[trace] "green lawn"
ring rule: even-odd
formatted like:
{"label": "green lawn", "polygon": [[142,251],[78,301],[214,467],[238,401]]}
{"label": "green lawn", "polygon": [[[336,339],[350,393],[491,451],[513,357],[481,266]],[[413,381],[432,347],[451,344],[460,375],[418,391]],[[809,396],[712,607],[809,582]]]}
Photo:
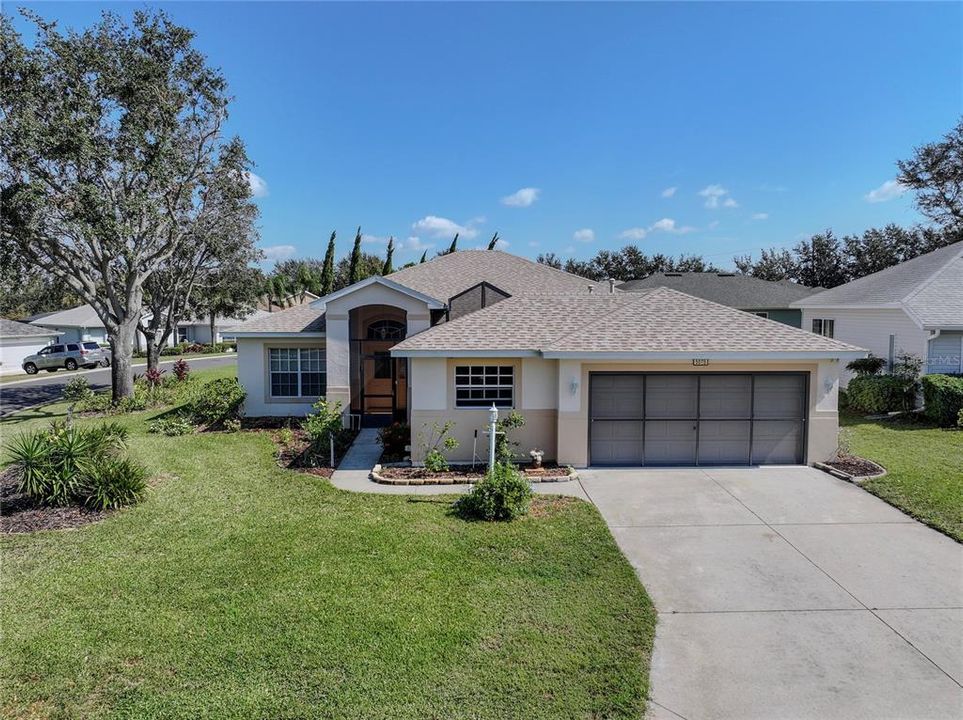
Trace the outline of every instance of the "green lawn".
{"label": "green lawn", "polygon": [[[542,503],[535,515],[511,524],[466,523],[449,515],[450,499],[347,494],[316,477],[279,469],[272,460],[273,443],[264,433],[212,434],[172,438],[145,434],[150,411],[121,419],[132,431],[132,453],[161,477],[147,500],[100,523],[75,530],[3,538],[0,584],[0,711],[7,717],[104,718],[638,718],[643,713],[655,616],[651,603],[594,508],[577,500]],[[3,422],[2,433],[39,424],[63,411],[57,406]],[[231,374],[233,367],[203,373]]]}
{"label": "green lawn", "polygon": [[872,421],[852,416],[842,416],[843,437],[847,439],[851,452],[882,464],[889,471],[886,476],[863,483],[863,487],[914,517],[963,543],[963,432],[938,428],[925,424],[907,421]]}

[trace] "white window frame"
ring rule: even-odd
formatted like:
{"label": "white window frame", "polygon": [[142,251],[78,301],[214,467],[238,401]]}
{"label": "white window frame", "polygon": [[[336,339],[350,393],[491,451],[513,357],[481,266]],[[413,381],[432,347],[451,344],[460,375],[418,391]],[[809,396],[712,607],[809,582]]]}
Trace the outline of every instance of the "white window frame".
{"label": "white window frame", "polygon": [[188,334],[188,328],[185,326],[179,326],[176,328],[177,338],[177,344],[185,343],[189,342]]}
{"label": "white window frame", "polygon": [[[454,408],[476,410],[490,408],[492,404],[501,409],[510,409],[515,407],[515,365],[504,364],[474,364],[456,365],[454,371]],[[480,391],[482,395],[491,395],[502,396],[508,391],[510,397],[487,397],[459,399],[459,390]]]}
{"label": "white window frame", "polygon": [[[273,399],[291,399],[314,398],[325,396],[326,391],[326,349],[313,347],[268,347],[267,368],[268,396]],[[275,394],[273,379],[275,374],[295,374],[297,379],[297,394],[292,395],[284,394]],[[304,394],[302,388],[304,374],[321,374],[321,394]],[[305,369],[304,364],[317,361],[319,369]],[[282,358],[282,352],[287,354]]]}
{"label": "white window frame", "polygon": [[[815,334],[830,338],[834,338],[834,318],[813,318],[811,324],[811,331]],[[817,331],[817,323],[819,328]]]}

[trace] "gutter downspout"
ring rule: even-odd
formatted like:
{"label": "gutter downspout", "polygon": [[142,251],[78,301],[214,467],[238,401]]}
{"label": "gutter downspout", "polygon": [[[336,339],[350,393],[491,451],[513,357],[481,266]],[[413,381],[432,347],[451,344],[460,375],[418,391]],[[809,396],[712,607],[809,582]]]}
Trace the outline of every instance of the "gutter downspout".
{"label": "gutter downspout", "polygon": [[[941,335],[941,329],[937,329],[930,332],[926,339],[926,346],[925,348],[926,352],[925,356],[926,368],[926,374],[929,374],[930,343]],[[963,364],[963,357],[961,357],[961,364]],[[960,372],[963,372],[962,368]]]}

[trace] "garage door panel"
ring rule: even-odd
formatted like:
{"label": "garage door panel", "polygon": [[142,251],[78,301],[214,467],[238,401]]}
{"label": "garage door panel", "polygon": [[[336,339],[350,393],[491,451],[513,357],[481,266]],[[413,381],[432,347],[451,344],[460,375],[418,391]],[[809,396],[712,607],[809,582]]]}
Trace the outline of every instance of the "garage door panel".
{"label": "garage door panel", "polygon": [[700,418],[751,418],[751,375],[702,375],[700,382],[700,391],[699,414]]}
{"label": "garage door panel", "polygon": [[750,447],[750,421],[746,420],[729,421],[711,420],[701,420],[699,430],[699,440],[698,463],[703,464],[748,464]]}
{"label": "garage door panel", "polygon": [[756,464],[794,464],[800,462],[802,457],[803,421],[758,420],[753,422],[753,438],[751,463]]}
{"label": "garage door panel", "polygon": [[696,463],[697,426],[696,422],[689,420],[682,421],[676,420],[648,420],[645,424],[645,465],[691,465]]}
{"label": "garage door panel", "polygon": [[600,375],[592,378],[591,387],[592,418],[641,418],[643,413],[644,387],[644,378],[640,375]]}
{"label": "garage door panel", "polygon": [[592,424],[592,441],[590,450],[592,463],[600,465],[640,465],[643,461],[643,442],[642,433],[643,429],[641,421],[615,421],[595,420]]}
{"label": "garage door panel", "polygon": [[669,419],[676,418],[695,418],[698,411],[698,377],[694,375],[649,375],[646,380],[645,393],[645,414],[647,418]]}
{"label": "garage door panel", "polygon": [[805,378],[800,375],[777,375],[756,375],[754,382],[753,417],[758,418],[801,419],[805,417]]}

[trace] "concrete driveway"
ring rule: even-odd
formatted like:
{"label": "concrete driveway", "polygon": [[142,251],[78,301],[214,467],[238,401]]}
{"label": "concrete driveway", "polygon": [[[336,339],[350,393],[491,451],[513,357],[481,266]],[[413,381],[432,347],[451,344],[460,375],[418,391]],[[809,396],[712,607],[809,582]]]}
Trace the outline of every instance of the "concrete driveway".
{"label": "concrete driveway", "polygon": [[854,486],[807,467],[777,468],[588,470],[582,473],[582,485],[607,521],[620,547],[637,571],[660,612],[652,668],[649,718],[727,719],[939,719],[963,717],[963,547]]}

